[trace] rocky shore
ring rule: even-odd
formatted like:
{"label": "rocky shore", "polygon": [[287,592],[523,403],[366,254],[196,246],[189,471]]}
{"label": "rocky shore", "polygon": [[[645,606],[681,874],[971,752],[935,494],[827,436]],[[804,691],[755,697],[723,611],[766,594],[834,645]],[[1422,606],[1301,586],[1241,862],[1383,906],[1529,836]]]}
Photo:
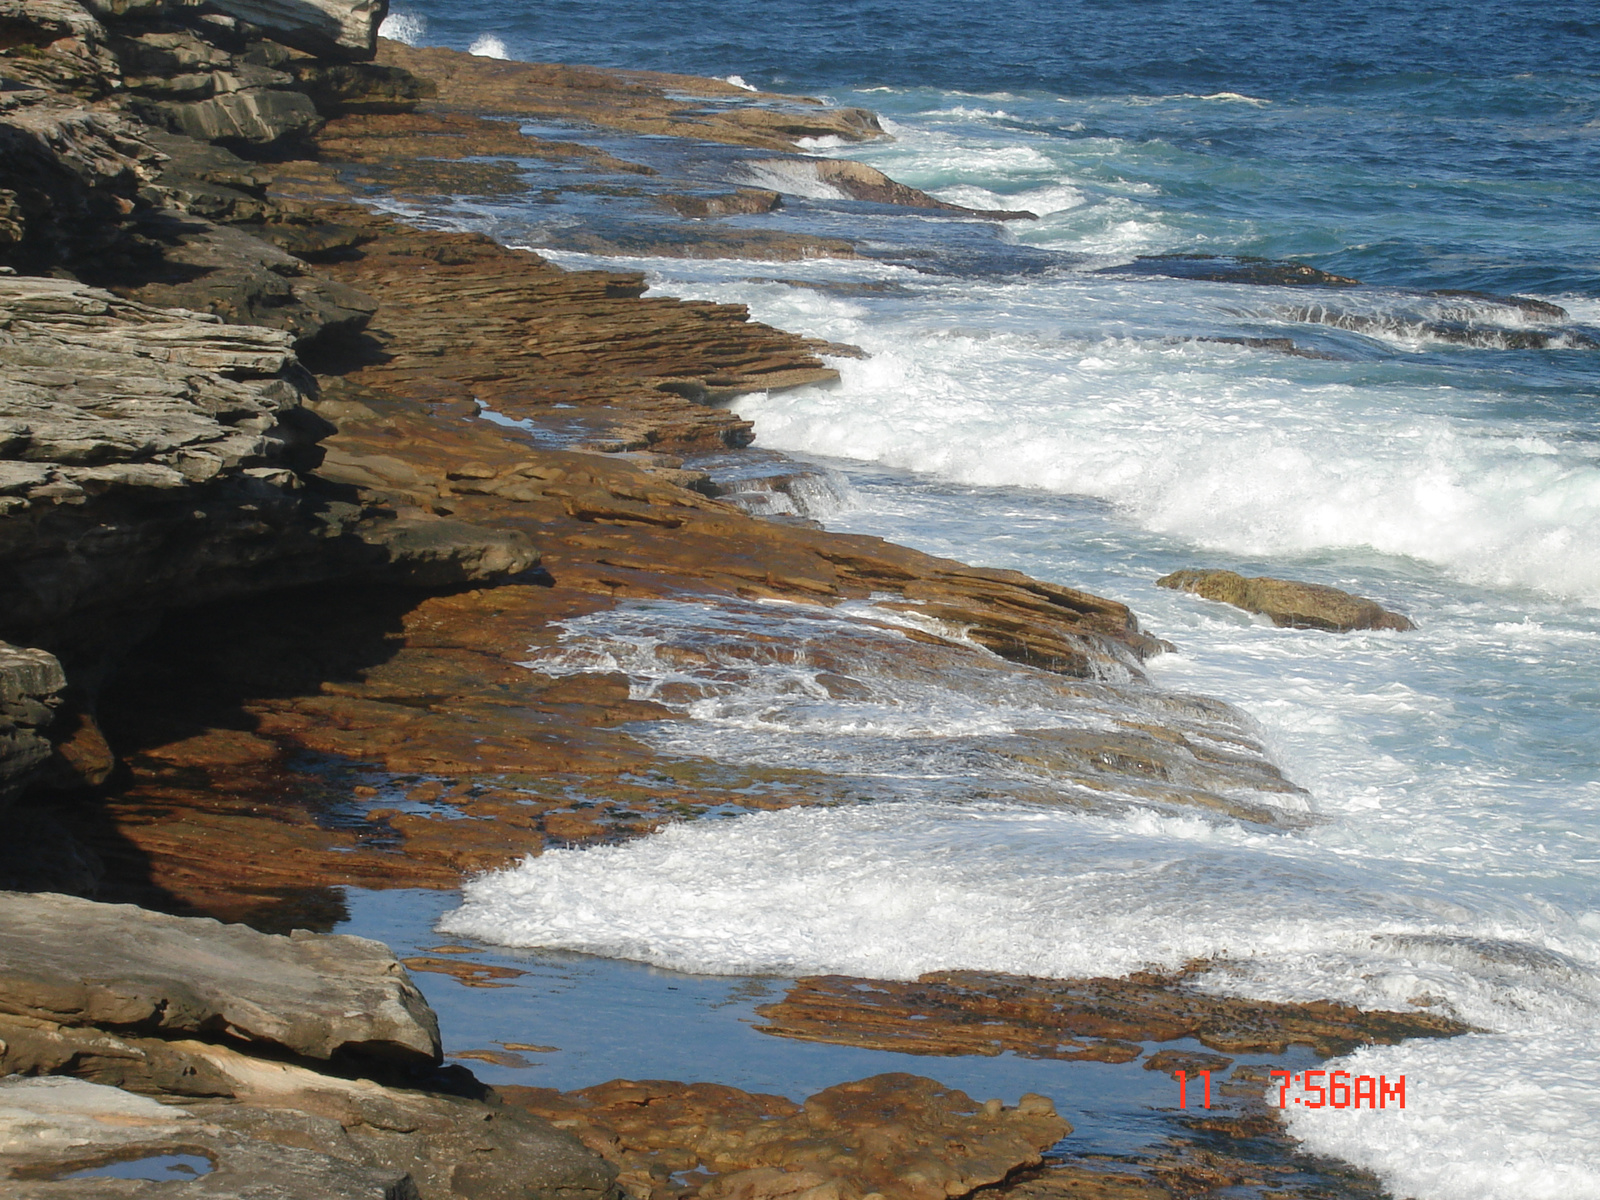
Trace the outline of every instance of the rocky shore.
{"label": "rocky shore", "polygon": [[[619,195],[660,218],[571,230],[568,247],[778,260],[856,253],[849,241],[715,223],[782,207],[770,187],[711,188],[645,160],[522,133],[506,115],[717,144],[767,174],[800,172],[852,199],[1002,221],[1027,214],[961,210],[858,165],[801,156],[799,138],[882,136],[874,115],[699,79],[503,62],[377,41],[384,6],[360,0],[0,0],[0,824],[0,1177],[17,1197],[136,1196],[180,1186],[214,1197],[591,1197],[855,1200],[984,1196],[1169,1197],[1276,1180],[1305,1194],[1379,1195],[1375,1182],[1297,1156],[1246,1073],[1231,1102],[1143,1164],[1046,1158],[1072,1119],[1036,1095],[1008,1108],[905,1075],[839,1084],[801,1104],[714,1085],[617,1081],[578,1092],[488,1087],[443,1060],[436,1022],[403,966],[380,944],[326,934],[342,914],[341,886],[455,888],[463,876],[559,845],[615,842],[730,804],[745,810],[848,800],[854,784],[824,771],[734,765],[662,750],[636,733],[713,688],[757,647],[768,662],[804,654],[845,695],[866,663],[907,680],[976,672],[1000,689],[1025,682],[1095,715],[1082,729],[1018,731],[978,748],[1008,763],[1044,763],[1069,785],[1032,798],[1087,807],[1142,802],[1292,826],[1297,792],[1227,704],[1153,689],[1140,664],[1164,648],[1118,601],[768,514],[796,468],[750,449],[752,430],[725,401],[837,377],[826,359],[855,352],[756,324],[737,306],[649,298],[637,273],[567,270],[477,234],[413,228],[372,206],[526,187],[512,158],[565,164],[567,188]],[[765,1014],[774,1035],[931,1054],[1041,1053],[1182,1070],[1150,1045],[1192,1038],[1218,1051],[1305,1044],[1324,1055],[1367,1042],[1462,1032],[1430,1016],[1215,1001],[1178,976],[1080,982],[961,976],[862,990],[841,979],[804,980]],[[659,648],[697,682],[641,700],[621,673],[540,670],[572,619],[685,604],[729,620]],[[119,1162],[178,1163],[191,1175],[79,1175]],[[816,637],[766,620],[773,599]]]}

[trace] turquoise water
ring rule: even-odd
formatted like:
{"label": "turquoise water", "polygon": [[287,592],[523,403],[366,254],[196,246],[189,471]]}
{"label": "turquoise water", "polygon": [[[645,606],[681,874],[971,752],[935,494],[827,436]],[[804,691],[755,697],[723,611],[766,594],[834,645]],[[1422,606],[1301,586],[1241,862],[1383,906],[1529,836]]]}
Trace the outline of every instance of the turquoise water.
{"label": "turquoise water", "polygon": [[[940,966],[1066,974],[1222,957],[1211,987],[1269,999],[1318,998],[1453,1012],[1486,1032],[1448,1043],[1362,1051],[1360,1069],[1410,1077],[1406,1113],[1294,1112],[1290,1125],[1312,1147],[1375,1169],[1399,1195],[1433,1198],[1600,1196],[1600,582],[1600,28],[1590,7],[1208,4],[1203,18],[1176,4],[963,7],[905,3],[707,6],[417,4],[399,14],[412,38],[493,52],[730,76],[877,109],[894,140],[810,150],[860,159],[950,201],[1038,214],[1004,226],[886,210],[830,195],[791,162],[759,177],[790,192],[782,220],[799,229],[868,231],[868,259],[780,264],[639,259],[658,293],[745,302],[762,321],[865,348],[870,358],[839,360],[842,385],[740,400],[763,445],[808,458],[834,482],[811,499],[820,520],[988,565],[1010,566],[1122,599],[1179,651],[1149,665],[1156,685],[1227,698],[1251,716],[1279,766],[1308,791],[1313,823],[1293,832],[1162,812],[1046,813],[1003,797],[954,806],[910,775],[889,804],[711,822],[616,850],[554,853],[474,897],[479,934],[541,926],[546,942],[700,971],[906,975]],[[891,768],[896,729],[949,744],[1014,718],[964,695],[907,697],[866,736],[857,711],[786,700],[781,689],[684,718],[674,744],[712,754],[814,761],[820,745],[871,779]],[[1340,636],[1289,630],[1152,586],[1161,573],[1198,564],[1312,580],[1369,595],[1417,620],[1418,631]],[[1239,263],[1148,258],[1176,254],[1290,258],[1362,283],[1313,288],[1196,278]],[[452,214],[520,244],[560,247],[558,216],[510,200]],[[636,636],[637,613],[570,629],[571,645],[604,654]],[[667,641],[707,618],[689,609],[647,613]],[[751,165],[708,158],[705,180],[749,181]],[[540,907],[553,889],[569,908],[557,922]]]}

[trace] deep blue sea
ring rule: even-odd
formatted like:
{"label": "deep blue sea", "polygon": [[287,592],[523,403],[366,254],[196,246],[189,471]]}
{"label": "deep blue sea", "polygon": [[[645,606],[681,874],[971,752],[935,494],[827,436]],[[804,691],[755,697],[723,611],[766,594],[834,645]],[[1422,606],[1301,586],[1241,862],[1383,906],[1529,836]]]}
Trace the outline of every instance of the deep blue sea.
{"label": "deep blue sea", "polygon": [[[807,459],[829,479],[809,510],[828,524],[1117,596],[1180,649],[1149,666],[1158,686],[1227,698],[1248,713],[1285,774],[1309,790],[1310,823],[1282,829],[1139,807],[1090,814],[995,797],[959,804],[905,766],[905,745],[1055,718],[936,689],[829,704],[789,671],[692,709],[665,736],[686,753],[852,771],[893,801],[685,825],[625,848],[547,853],[499,891],[481,890],[474,930],[546,928],[542,944],[714,975],[833,971],[893,977],[961,966],[1067,976],[1211,957],[1231,963],[1209,985],[1245,995],[1451,1011],[1484,1031],[1458,1040],[1359,1051],[1359,1071],[1409,1077],[1406,1112],[1290,1111],[1291,1129],[1312,1148],[1364,1165],[1416,1200],[1600,1198],[1600,12],[1593,4],[1161,3],[954,4],[936,0],[709,3],[409,0],[389,18],[393,36],[487,55],[701,74],[877,110],[892,139],[806,147],[811,155],[856,158],[949,201],[1037,214],[1004,226],[850,202],[791,161],[715,167],[787,193],[783,221],[820,232],[866,231],[866,258],[792,263],[630,258],[659,294],[744,302],[758,319],[869,351],[840,362],[842,385],[741,399],[762,445]],[[1152,586],[1162,573],[1209,565],[1338,585],[1410,614],[1410,634],[1299,632]],[[633,672],[643,693],[662,682],[640,655],[728,615],[667,604],[573,624],[572,648]],[[559,247],[560,213],[515,198],[465,201],[449,218],[532,248]],[[1171,254],[1289,258],[1361,283],[1311,288],[1203,278]],[[557,250],[574,267],[614,262]],[[541,927],[540,895],[563,898]]]}

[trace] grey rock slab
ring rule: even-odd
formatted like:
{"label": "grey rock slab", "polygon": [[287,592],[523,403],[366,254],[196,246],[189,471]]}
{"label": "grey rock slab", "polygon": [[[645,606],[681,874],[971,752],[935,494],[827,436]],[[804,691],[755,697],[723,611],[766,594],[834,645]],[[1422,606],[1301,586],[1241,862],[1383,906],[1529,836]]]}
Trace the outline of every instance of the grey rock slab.
{"label": "grey rock slab", "polygon": [[283,44],[314,54],[346,59],[370,59],[375,54],[377,31],[388,11],[388,0],[211,0],[213,8],[259,27]]}
{"label": "grey rock slab", "polygon": [[297,138],[308,133],[320,124],[321,118],[310,98],[302,93],[274,88],[231,89],[232,78],[222,82],[223,72],[210,76],[210,86],[222,94],[195,101],[165,103],[158,108],[172,128],[193,138],[264,146]]}
{"label": "grey rock slab", "polygon": [[0,1164],[15,1166],[19,1159],[64,1158],[89,1147],[110,1149],[141,1146],[171,1140],[201,1123],[183,1110],[126,1091],[66,1077],[33,1077],[11,1076],[0,1080]]}
{"label": "grey rock slab", "polygon": [[[417,1192],[405,1172],[321,1153],[238,1136],[188,1111],[114,1088],[73,1079],[12,1077],[0,1081],[0,1188],[8,1200],[91,1200],[173,1196],[175,1186],[183,1195],[208,1200],[415,1200]],[[94,1173],[115,1165],[125,1170],[179,1155],[191,1167],[193,1178],[124,1178]]]}
{"label": "grey rock slab", "polygon": [[109,905],[53,894],[0,893],[0,1012],[70,1026],[88,1026],[215,1039],[222,1036],[279,1047],[307,1058],[325,1060],[343,1051],[404,1064],[438,1062],[441,1054],[436,1018],[399,962],[382,943],[343,935],[321,935],[297,931],[286,938],[208,919],[171,917],[126,905]]}

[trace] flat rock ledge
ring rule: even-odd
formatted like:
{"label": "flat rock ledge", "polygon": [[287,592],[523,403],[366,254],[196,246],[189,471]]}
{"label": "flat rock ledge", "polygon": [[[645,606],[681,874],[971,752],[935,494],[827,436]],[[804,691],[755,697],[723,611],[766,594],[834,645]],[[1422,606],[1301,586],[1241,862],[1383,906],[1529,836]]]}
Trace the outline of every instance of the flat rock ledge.
{"label": "flat rock ledge", "polygon": [[1191,593],[1269,617],[1279,627],[1318,629],[1335,632],[1362,630],[1410,631],[1417,628],[1409,618],[1381,607],[1377,602],[1332,587],[1267,577],[1245,577],[1231,571],[1216,569],[1183,569],[1156,580],[1158,586]]}

